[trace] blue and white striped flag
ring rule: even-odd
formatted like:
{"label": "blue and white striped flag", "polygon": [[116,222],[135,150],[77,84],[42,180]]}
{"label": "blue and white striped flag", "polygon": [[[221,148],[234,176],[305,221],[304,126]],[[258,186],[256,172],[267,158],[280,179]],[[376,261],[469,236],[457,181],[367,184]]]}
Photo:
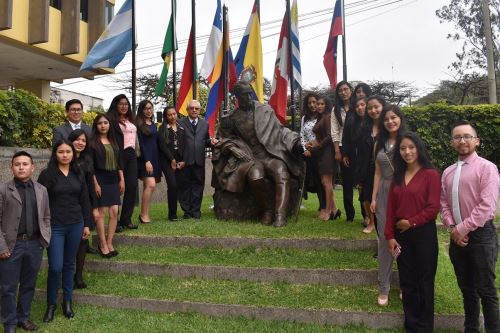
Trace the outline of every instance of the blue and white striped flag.
{"label": "blue and white striped flag", "polygon": [[295,89],[302,87],[301,70],[300,51],[300,47],[298,25],[298,11],[297,0],[294,0],[291,9],[291,30],[292,52],[292,57],[294,85]]}
{"label": "blue and white striped flag", "polygon": [[122,60],[127,52],[132,50],[132,0],[126,0],[125,2],[116,15],[101,35],[88,54],[79,71],[90,70],[96,68],[115,68]]}

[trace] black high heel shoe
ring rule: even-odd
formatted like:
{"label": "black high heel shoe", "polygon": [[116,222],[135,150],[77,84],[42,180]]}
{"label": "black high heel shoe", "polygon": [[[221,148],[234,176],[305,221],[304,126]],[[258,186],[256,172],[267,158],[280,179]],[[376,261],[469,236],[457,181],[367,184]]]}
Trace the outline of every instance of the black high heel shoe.
{"label": "black high heel shoe", "polygon": [[72,308],[72,304],[71,300],[67,301],[63,301],[62,308],[64,316],[69,319],[74,317],[74,312]]}
{"label": "black high heel shoe", "polygon": [[106,258],[110,258],[114,256],[110,253],[112,252],[109,252],[106,254],[103,253],[99,245],[98,246],[98,251],[101,257]]}
{"label": "black high heel shoe", "polygon": [[50,304],[48,304],[43,318],[43,322],[47,323],[52,321],[54,319],[54,315],[56,310],[56,305]]}
{"label": "black high heel shoe", "polygon": [[330,220],[334,220],[339,218],[340,219],[342,213],[340,209],[337,209],[336,213],[334,214],[332,211],[330,214]]}

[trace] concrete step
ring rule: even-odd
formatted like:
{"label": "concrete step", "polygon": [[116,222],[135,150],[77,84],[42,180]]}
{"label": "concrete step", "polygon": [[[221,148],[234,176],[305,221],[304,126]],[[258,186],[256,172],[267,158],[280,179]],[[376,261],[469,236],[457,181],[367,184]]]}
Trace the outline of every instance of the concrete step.
{"label": "concrete step", "polygon": [[[239,248],[253,247],[260,248],[291,248],[307,250],[319,250],[330,249],[349,250],[376,249],[377,244],[377,240],[352,240],[338,239],[316,238],[259,238],[237,237],[205,237],[183,236],[154,236],[132,235],[115,235],[114,240],[114,244],[160,247],[176,247],[187,246],[199,248],[213,247],[230,248],[234,249]],[[93,243],[97,244],[97,236],[94,236]]]}
{"label": "concrete step", "polygon": [[[385,312],[375,313],[355,311],[317,310],[276,307],[260,307],[248,305],[232,305],[166,300],[158,300],[143,298],[122,297],[102,295],[91,295],[79,293],[75,293],[73,298],[74,302],[82,304],[98,305],[112,308],[125,309],[137,309],[155,312],[169,313],[180,312],[196,312],[207,316],[228,317],[237,317],[241,316],[249,319],[268,320],[280,320],[341,326],[350,324],[363,325],[371,329],[396,328],[403,328],[403,313],[389,313]],[[457,315],[437,314],[435,318],[435,329],[463,330],[463,315]],[[37,290],[35,297],[40,300],[45,300],[46,294],[45,290]]]}

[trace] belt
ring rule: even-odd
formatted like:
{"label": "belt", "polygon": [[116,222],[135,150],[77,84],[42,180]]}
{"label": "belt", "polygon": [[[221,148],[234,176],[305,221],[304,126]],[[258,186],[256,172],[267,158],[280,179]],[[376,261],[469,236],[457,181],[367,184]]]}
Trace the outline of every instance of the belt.
{"label": "belt", "polygon": [[27,234],[18,234],[17,236],[17,240],[27,241],[30,240],[35,240],[39,239],[39,235],[37,234],[32,235],[30,236]]}

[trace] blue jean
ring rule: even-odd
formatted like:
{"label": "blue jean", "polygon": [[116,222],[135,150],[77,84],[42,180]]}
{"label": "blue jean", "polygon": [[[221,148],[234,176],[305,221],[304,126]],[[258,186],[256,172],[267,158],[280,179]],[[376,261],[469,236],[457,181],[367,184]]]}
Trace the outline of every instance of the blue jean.
{"label": "blue jean", "polygon": [[55,305],[57,301],[57,296],[60,282],[62,278],[63,297],[64,301],[70,301],[72,297],[74,281],[75,265],[76,256],[82,235],[83,229],[83,222],[65,225],[57,224],[52,224],[52,234],[50,244],[48,248],[48,267],[47,290],[47,303],[51,305]]}
{"label": "blue jean", "polygon": [[[0,280],[1,300],[1,320],[5,328],[16,326],[17,322],[28,320],[31,312],[31,305],[35,290],[36,281],[42,258],[43,248],[39,240],[17,240],[11,255],[8,259],[0,260]],[[16,297],[18,282],[19,284],[19,292],[17,306],[16,310]]]}

